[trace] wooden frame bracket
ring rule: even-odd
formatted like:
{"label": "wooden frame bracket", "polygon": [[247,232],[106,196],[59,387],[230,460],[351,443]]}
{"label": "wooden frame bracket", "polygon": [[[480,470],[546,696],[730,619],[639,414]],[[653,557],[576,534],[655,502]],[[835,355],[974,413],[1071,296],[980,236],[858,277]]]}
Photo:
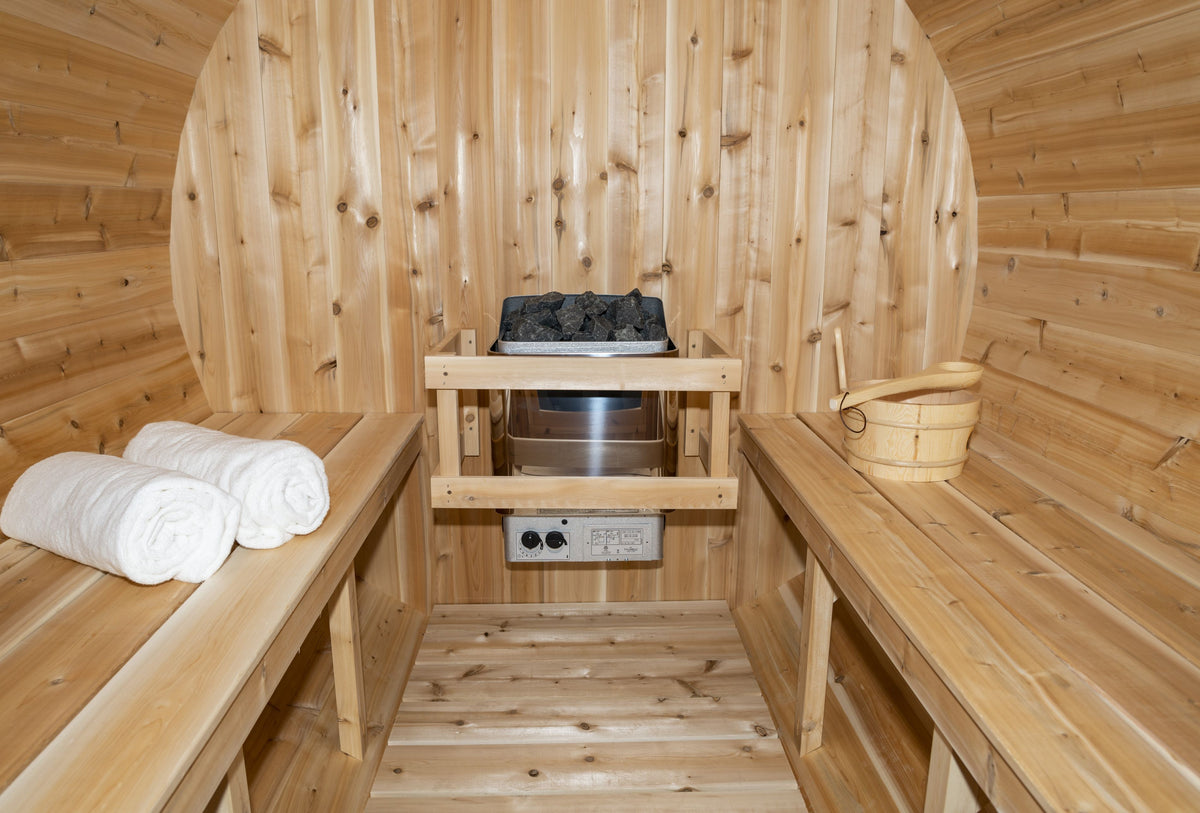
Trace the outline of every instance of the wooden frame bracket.
{"label": "wooden frame bracket", "polygon": [[[718,340],[706,331],[690,331],[688,357],[477,356],[473,331],[461,331],[448,335],[425,359],[425,386],[437,392],[439,471],[430,479],[433,508],[541,508],[560,509],[586,508],[736,509],[738,485],[736,477],[729,476],[730,412],[731,394],[741,390],[742,360],[732,357]],[[708,477],[539,477],[537,493],[531,495],[528,481],[519,477],[462,476],[462,458],[470,453],[469,429],[474,428],[475,451],[478,455],[478,412],[472,419],[460,409],[457,392],[514,389],[602,390],[625,391],[651,390],[690,393],[711,392],[708,432],[698,426],[700,408],[688,403],[684,432],[696,428],[695,454],[702,457]],[[443,431],[443,427],[457,426],[461,416],[466,432]]]}

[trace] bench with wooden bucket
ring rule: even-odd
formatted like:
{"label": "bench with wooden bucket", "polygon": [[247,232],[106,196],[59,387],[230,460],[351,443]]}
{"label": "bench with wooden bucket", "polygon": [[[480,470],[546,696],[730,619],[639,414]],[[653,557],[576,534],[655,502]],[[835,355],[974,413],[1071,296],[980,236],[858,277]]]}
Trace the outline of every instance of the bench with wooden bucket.
{"label": "bench with wooden bucket", "polygon": [[830,408],[840,411],[843,425],[843,444],[849,463],[858,471],[879,477],[915,482],[931,482],[945,480],[960,474],[968,456],[967,443],[979,417],[980,401],[979,394],[965,390],[978,382],[982,374],[981,365],[964,362],[941,362],[915,374],[885,380],[865,382],[831,399]]}

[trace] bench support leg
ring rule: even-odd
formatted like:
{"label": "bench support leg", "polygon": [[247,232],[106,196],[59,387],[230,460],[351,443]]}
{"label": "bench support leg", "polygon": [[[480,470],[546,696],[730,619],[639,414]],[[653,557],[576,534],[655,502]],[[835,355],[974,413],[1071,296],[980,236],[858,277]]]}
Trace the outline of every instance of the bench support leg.
{"label": "bench support leg", "polygon": [[957,758],[939,730],[934,729],[929,772],[924,803],[924,813],[976,813],[980,808],[972,788]]}
{"label": "bench support leg", "polygon": [[250,796],[243,750],[239,748],[233,762],[219,788],[215,800],[215,805],[211,808],[217,813],[250,813],[251,809]]}
{"label": "bench support leg", "polygon": [[810,548],[806,556],[804,603],[801,633],[800,665],[798,677],[795,731],[801,757],[821,746],[833,605],[836,599],[831,580]]}
{"label": "bench support leg", "polygon": [[329,603],[329,618],[340,748],[347,755],[361,760],[364,752],[365,708],[360,637],[354,568],[352,564]]}

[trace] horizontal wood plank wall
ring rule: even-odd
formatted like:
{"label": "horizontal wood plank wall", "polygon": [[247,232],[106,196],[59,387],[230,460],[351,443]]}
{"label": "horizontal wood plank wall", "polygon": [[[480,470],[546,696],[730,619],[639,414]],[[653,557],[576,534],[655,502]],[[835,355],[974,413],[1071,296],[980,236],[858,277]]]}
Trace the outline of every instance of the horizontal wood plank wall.
{"label": "horizontal wood plank wall", "polygon": [[48,455],[67,450],[116,451],[147,421],[167,418],[198,419],[210,414],[173,306],[168,232],[178,143],[195,82],[234,0],[197,0],[168,4],[115,2],[76,3],[5,0],[0,3],[0,285],[0,501],[25,467]]}
{"label": "horizontal wood plank wall", "polygon": [[1163,543],[1194,555],[1200,538],[1200,141],[1195,138],[1200,82],[1200,2],[1178,0],[1068,7],[1053,2],[1030,2],[999,12],[983,5],[921,2],[912,3],[954,88],[972,150],[979,193],[979,268],[965,356],[985,361],[980,442],[1008,447],[1007,464],[1057,480],[1091,514],[1110,514],[1110,527],[1144,547]]}
{"label": "horizontal wood plank wall", "polygon": [[[852,379],[904,373],[960,354],[974,276],[975,204],[971,166],[956,108],[935,56],[903,0],[505,0],[428,3],[405,0],[357,0],[346,7],[317,0],[242,0],[212,50],[184,129],[172,210],[172,277],[184,333],[209,397],[219,409],[421,410],[431,404],[419,381],[421,355],[449,329],[468,326],[490,345],[504,296],[558,290],[617,293],[634,287],[663,298],[672,336],[710,327],[746,361],[740,410],[813,410],[836,389],[832,328],[844,328]],[[722,513],[671,516],[663,567],[505,568],[493,512],[439,513],[433,578],[434,602],[570,601],[725,598],[739,579],[732,517]],[[468,462],[469,474],[489,471],[487,456]]]}

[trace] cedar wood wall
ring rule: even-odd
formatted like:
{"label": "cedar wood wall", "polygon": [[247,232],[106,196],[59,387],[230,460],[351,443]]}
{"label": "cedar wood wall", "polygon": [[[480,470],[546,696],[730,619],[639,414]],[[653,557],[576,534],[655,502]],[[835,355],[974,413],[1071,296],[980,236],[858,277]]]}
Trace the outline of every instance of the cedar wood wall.
{"label": "cedar wood wall", "polygon": [[[147,419],[202,416],[213,409],[421,409],[420,352],[447,328],[474,325],[487,343],[502,296],[551,289],[642,290],[665,298],[674,331],[711,326],[747,359],[741,410],[812,409],[833,386],[830,331],[845,328],[852,379],[896,374],[954,354],[972,304],[963,354],[987,361],[980,443],[1006,445],[1014,468],[1068,482],[1100,510],[1142,525],[1168,544],[1199,544],[1196,460],[1200,211],[1199,3],[1146,2],[909,2],[926,42],[902,3],[634,2],[566,6],[555,3],[334,3],[328,0],[157,3],[2,0],[0,13],[0,313],[0,493],[27,464],[55,450],[117,447]],[[729,516],[674,516],[665,565],[540,572],[502,568],[494,513],[438,516],[435,601],[724,597],[738,578],[739,561]],[[974,184],[956,133],[955,100],[970,147]],[[750,590],[772,588],[789,574],[767,572]],[[972,209],[978,191],[978,273]]]}

